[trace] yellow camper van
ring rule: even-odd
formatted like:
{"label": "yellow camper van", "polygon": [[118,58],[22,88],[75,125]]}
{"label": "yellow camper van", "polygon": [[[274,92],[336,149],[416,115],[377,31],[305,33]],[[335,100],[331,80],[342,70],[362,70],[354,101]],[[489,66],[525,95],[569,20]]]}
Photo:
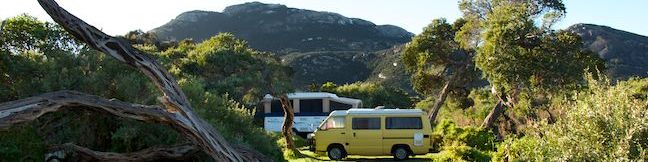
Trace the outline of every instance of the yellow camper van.
{"label": "yellow camper van", "polygon": [[432,132],[429,121],[425,113],[418,109],[348,109],[350,110],[333,111],[323,122],[316,131],[308,136],[311,144],[311,149],[319,154],[327,154],[330,159],[335,160],[339,160],[344,158],[348,155],[367,155],[371,156],[386,155],[392,155],[397,160],[401,160],[409,158],[409,156],[428,153],[431,145],[430,135]]}

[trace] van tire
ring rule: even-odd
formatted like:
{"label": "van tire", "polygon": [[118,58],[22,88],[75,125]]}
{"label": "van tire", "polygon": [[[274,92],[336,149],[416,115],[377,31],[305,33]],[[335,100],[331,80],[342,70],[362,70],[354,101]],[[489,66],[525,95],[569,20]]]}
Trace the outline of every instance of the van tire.
{"label": "van tire", "polygon": [[395,160],[404,160],[408,159],[411,154],[409,148],[405,146],[395,146],[393,150],[392,148],[392,155],[393,155]]}
{"label": "van tire", "polygon": [[327,150],[327,154],[330,160],[340,160],[346,157],[347,155],[347,154],[343,147],[339,145],[331,145]]}

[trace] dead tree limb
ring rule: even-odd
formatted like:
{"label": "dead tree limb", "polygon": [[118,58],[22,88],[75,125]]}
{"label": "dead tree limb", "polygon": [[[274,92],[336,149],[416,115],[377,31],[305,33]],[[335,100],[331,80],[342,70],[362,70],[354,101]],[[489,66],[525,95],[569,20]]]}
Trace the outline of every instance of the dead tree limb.
{"label": "dead tree limb", "polygon": [[[86,109],[97,112],[106,112],[116,116],[132,119],[140,121],[168,125],[186,137],[190,138],[194,138],[193,130],[182,122],[183,118],[173,113],[169,113],[164,109],[158,106],[150,106],[134,104],[115,100],[110,100],[95,96],[73,91],[59,91],[57,92],[47,93],[37,96],[0,104],[0,130],[5,130],[15,125],[32,121],[48,113],[59,111],[66,109]],[[242,154],[246,161],[270,161],[256,151],[243,147],[235,147],[231,150]],[[108,154],[100,154],[103,155],[110,155]]]}
{"label": "dead tree limb", "polygon": [[25,123],[36,119],[47,113],[59,111],[62,109],[90,109],[88,110],[107,112],[116,116],[148,122],[160,123],[173,126],[177,126],[182,123],[174,123],[176,119],[172,114],[168,113],[163,109],[157,106],[149,106],[133,104],[115,100],[108,100],[100,97],[73,91],[59,91],[57,92],[47,93],[32,97],[0,104],[0,128],[5,130],[14,125]]}
{"label": "dead tree limb", "polygon": [[[150,148],[135,152],[131,153],[126,153],[122,154],[120,153],[104,152],[96,151],[80,146],[70,143],[65,143],[67,144],[57,145],[49,148],[50,152],[63,152],[67,155],[71,153],[75,153],[78,160],[87,161],[123,162],[127,161],[132,162],[144,162],[164,160],[188,160],[194,155],[200,151],[195,145],[191,144],[185,144],[169,147],[158,147]],[[49,160],[53,158],[60,158],[53,156],[46,160]]]}
{"label": "dead tree limb", "polygon": [[282,105],[283,111],[284,109],[284,121],[282,125],[282,134],[284,137],[286,141],[286,145],[287,149],[291,150],[295,154],[299,155],[301,154],[294,144],[293,137],[293,133],[292,129],[294,124],[294,109],[287,95],[286,94],[282,94],[279,98]]}
{"label": "dead tree limb", "polygon": [[62,8],[53,0],[38,0],[43,9],[51,16],[53,20],[59,24],[76,38],[84,42],[91,47],[115,58],[120,61],[138,69],[153,81],[157,88],[163,92],[164,96],[159,99],[165,106],[168,112],[173,114],[191,134],[190,139],[199,146],[209,155],[216,160],[221,161],[248,161],[233,149],[216,130],[197,116],[193,111],[185,95],[182,91],[173,77],[158,62],[142,52],[132,47],[132,45],[125,40],[113,37],[106,34],[66,11]]}

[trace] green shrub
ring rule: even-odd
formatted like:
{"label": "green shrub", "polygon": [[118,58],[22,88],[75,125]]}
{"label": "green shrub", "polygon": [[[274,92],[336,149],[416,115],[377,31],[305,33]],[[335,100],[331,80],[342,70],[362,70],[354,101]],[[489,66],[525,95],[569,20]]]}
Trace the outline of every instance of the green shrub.
{"label": "green shrub", "polygon": [[227,94],[220,96],[210,92],[205,92],[200,79],[183,79],[178,82],[190,100],[196,113],[203,119],[215,127],[230,143],[246,146],[256,150],[276,161],[282,161],[283,157],[280,146],[276,142],[277,138],[254,124],[254,109],[248,108],[241,104],[229,98]]}
{"label": "green shrub", "polygon": [[[285,137],[284,139],[280,132],[271,132],[272,136],[277,139],[276,143],[281,147],[283,153],[283,157],[287,160],[294,159],[302,158],[303,157],[296,153],[291,150],[287,149]],[[303,147],[308,146],[306,139],[296,135],[294,135],[292,139],[296,148],[300,148]]]}
{"label": "green shrub", "polygon": [[30,125],[23,125],[21,126],[15,126],[11,128],[5,132],[0,132],[0,161],[45,161],[44,156],[46,151],[45,144],[44,140],[40,134],[39,134],[37,129]]}
{"label": "green shrub", "polygon": [[552,125],[541,123],[536,133],[530,134],[526,137],[505,142],[499,149],[495,159],[503,159],[507,156],[509,160],[573,161],[625,161],[648,160],[648,132],[648,113],[645,100],[636,95],[644,93],[636,86],[648,86],[648,79],[638,80],[634,79],[620,82],[614,87],[607,81],[597,81],[589,78],[589,89],[575,93],[573,98],[562,102],[551,104],[552,109],[565,110],[565,115]]}
{"label": "green shrub", "polygon": [[473,147],[480,150],[487,151],[495,151],[496,145],[496,139],[492,132],[480,128],[474,127],[460,127],[455,124],[451,121],[447,120],[443,120],[435,126],[434,134],[438,134],[442,137],[443,145],[458,143],[468,146]]}
{"label": "green shrub", "polygon": [[[437,121],[446,120],[450,120],[454,122],[459,125],[465,126],[476,125],[480,124],[490,111],[494,107],[496,99],[491,93],[489,88],[485,87],[481,88],[472,89],[469,94],[465,97],[456,95],[449,95],[446,101],[439,111]],[[437,96],[432,96],[418,102],[415,107],[423,110],[427,112],[437,99]]]}
{"label": "green shrub", "polygon": [[434,154],[432,158],[435,161],[490,161],[492,152],[496,150],[497,144],[495,137],[492,132],[475,127],[460,127],[450,120],[443,120],[436,125],[432,136],[433,144],[432,148],[436,151],[441,151],[437,154]]}
{"label": "green shrub", "polygon": [[150,123],[143,123],[139,121],[129,120],[118,122],[119,126],[112,134],[111,140],[112,142],[110,152],[133,152],[148,148],[153,146],[162,145],[173,145],[178,143],[187,142],[177,131],[167,126],[158,124]]}
{"label": "green shrub", "polygon": [[539,138],[527,137],[529,136],[517,139],[515,138],[510,138],[505,141],[498,147],[498,151],[493,155],[493,161],[505,161],[509,160],[520,161],[549,161],[548,157],[552,156],[551,149],[546,146],[542,146],[543,142]]}
{"label": "green shrub", "polygon": [[414,105],[407,92],[399,88],[387,86],[375,83],[367,82],[359,82],[338,86],[332,83],[328,82],[323,84],[320,88],[321,91],[329,92],[337,94],[338,96],[351,97],[361,99],[363,102],[363,107],[369,107],[384,106],[388,108],[409,108]]}
{"label": "green shrub", "polygon": [[476,161],[480,162],[491,161],[491,157],[490,153],[479,150],[472,147],[467,146],[463,145],[453,145],[449,146],[444,146],[442,149],[444,150],[439,153],[432,156],[432,160],[435,161],[453,161],[451,162],[460,161]]}

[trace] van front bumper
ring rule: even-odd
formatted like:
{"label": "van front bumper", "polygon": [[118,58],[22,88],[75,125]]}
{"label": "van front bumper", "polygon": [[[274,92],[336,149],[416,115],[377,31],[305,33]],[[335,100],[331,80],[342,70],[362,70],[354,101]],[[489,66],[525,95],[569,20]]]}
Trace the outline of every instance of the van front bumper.
{"label": "van front bumper", "polygon": [[309,145],[309,150],[313,152],[317,151],[316,150],[316,143],[315,138],[311,137],[309,133],[309,135],[307,141],[308,147]]}

